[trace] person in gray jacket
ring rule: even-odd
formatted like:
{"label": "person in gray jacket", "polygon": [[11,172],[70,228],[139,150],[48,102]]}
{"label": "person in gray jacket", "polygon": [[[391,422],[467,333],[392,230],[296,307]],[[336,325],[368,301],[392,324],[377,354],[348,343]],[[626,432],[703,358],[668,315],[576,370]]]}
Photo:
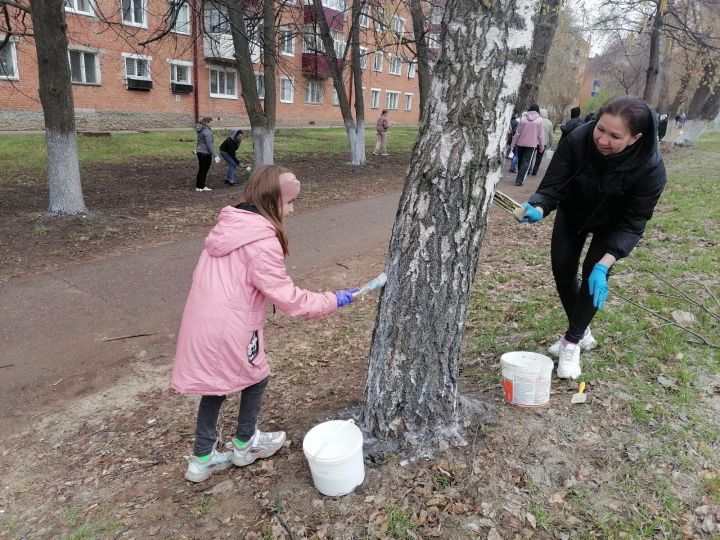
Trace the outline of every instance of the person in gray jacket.
{"label": "person in gray jacket", "polygon": [[553,125],[551,119],[549,121],[547,109],[544,108],[540,108],[540,116],[543,124],[546,144],[544,152],[538,152],[535,161],[531,174],[533,176],[537,175],[540,165],[547,150],[552,148],[553,142]]}
{"label": "person in gray jacket", "polygon": [[214,136],[211,127],[213,119],[209,116],[204,116],[196,127],[197,137],[196,153],[198,161],[199,167],[196,179],[196,191],[212,191],[212,189],[206,186],[206,178],[213,159],[219,164],[220,158],[213,145]]}

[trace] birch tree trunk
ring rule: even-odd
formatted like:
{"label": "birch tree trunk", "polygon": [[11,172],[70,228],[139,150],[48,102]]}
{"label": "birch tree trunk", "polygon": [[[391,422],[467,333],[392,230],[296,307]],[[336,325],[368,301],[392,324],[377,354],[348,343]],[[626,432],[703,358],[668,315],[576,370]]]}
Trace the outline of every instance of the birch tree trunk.
{"label": "birch tree trunk", "polygon": [[529,56],[538,0],[497,0],[486,4],[475,0],[448,0],[443,18],[442,49],[435,70],[427,111],[413,154],[392,234],[386,265],[387,283],[382,293],[372,343],[362,416],[370,432],[382,438],[398,438],[406,434],[420,435],[423,428],[433,429],[453,423],[458,403],[457,387],[461,346],[468,300],[495,185],[501,176],[501,150],[520,81]]}
{"label": "birch tree trunk", "polygon": [[68,41],[63,0],[34,0],[31,5],[31,13],[38,65],[39,79],[39,94],[42,105],[45,124],[47,155],[48,159],[49,211],[54,214],[63,215],[73,215],[87,212],[83,196],[81,184],[71,79],[67,49]]}
{"label": "birch tree trunk", "polygon": [[564,0],[541,0],[540,9],[532,40],[531,52],[518,93],[515,108],[519,111],[526,111],[531,104],[538,102],[539,90],[546,69],[548,56],[554,39],[559,20],[559,13]]}

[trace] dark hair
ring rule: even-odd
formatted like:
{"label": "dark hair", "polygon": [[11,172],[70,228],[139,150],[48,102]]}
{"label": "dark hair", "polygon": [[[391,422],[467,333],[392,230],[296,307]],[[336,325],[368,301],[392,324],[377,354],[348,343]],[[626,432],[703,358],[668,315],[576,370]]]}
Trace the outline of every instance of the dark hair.
{"label": "dark hair", "polygon": [[529,106],[528,111],[540,112],[539,107],[539,105],[535,103],[534,103]]}
{"label": "dark hair", "polygon": [[277,165],[266,165],[255,167],[244,189],[241,202],[248,203],[256,207],[262,216],[272,223],[275,228],[277,237],[281,245],[284,255],[288,255],[288,241],[283,227],[281,205],[280,175],[290,172],[287,168]]}
{"label": "dark hair", "polygon": [[389,110],[385,109],[381,111],[381,115],[384,115],[388,113],[388,111]]}
{"label": "dark hair", "polygon": [[581,113],[581,108],[579,107],[573,107],[572,109],[571,107],[570,114],[571,118],[576,118],[580,117]]}
{"label": "dark hair", "polygon": [[209,122],[213,121],[213,117],[211,116],[203,116],[200,121],[200,123],[206,126]]}
{"label": "dark hair", "polygon": [[605,104],[600,110],[598,114],[598,119],[606,113],[619,116],[625,120],[632,135],[636,135],[639,133],[647,133],[652,130],[651,127],[652,120],[649,108],[644,100],[634,96],[620,96]]}

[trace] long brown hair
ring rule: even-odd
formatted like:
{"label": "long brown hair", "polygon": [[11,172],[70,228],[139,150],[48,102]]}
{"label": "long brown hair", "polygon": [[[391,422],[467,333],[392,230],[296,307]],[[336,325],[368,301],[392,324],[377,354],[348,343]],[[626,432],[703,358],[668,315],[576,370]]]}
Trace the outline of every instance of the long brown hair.
{"label": "long brown hair", "polygon": [[274,225],[277,237],[280,243],[285,256],[289,255],[287,237],[283,228],[281,195],[279,178],[281,174],[290,172],[287,168],[277,165],[265,165],[255,167],[248,182],[245,186],[241,201],[242,202],[251,204],[257,208],[261,215]]}
{"label": "long brown hair", "polygon": [[624,119],[628,126],[631,135],[637,135],[639,132],[648,137],[652,132],[653,124],[650,110],[644,100],[634,96],[620,96],[605,104],[599,111],[598,118],[606,113],[618,116]]}

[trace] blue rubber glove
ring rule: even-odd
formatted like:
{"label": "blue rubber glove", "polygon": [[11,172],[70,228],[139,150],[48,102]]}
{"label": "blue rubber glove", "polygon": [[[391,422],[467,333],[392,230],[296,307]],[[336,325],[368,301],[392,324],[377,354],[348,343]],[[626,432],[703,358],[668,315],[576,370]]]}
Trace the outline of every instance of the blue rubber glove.
{"label": "blue rubber glove", "polygon": [[360,290],[356,288],[354,289],[346,290],[342,290],[335,292],[337,300],[337,307],[340,308],[352,302],[353,302],[354,298],[353,293],[354,293]]}
{"label": "blue rubber glove", "polygon": [[534,223],[538,222],[543,219],[543,214],[533,206],[526,202],[522,206],[524,210],[524,215],[519,221],[522,223]]}
{"label": "blue rubber glove", "polygon": [[608,293],[607,275],[609,270],[608,267],[600,263],[596,263],[593,268],[588,280],[589,292],[593,297],[593,306],[598,309],[602,308],[607,297]]}

